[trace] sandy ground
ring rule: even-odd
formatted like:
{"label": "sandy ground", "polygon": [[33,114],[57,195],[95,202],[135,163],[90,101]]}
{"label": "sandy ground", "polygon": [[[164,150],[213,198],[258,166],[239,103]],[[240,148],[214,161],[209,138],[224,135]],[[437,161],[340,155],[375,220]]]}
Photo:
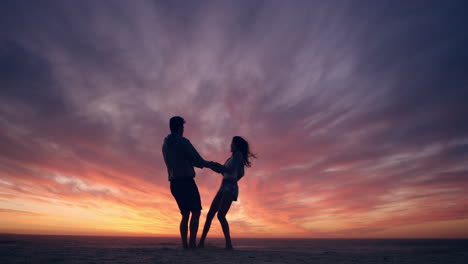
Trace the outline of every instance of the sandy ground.
{"label": "sandy ground", "polygon": [[55,263],[97,263],[145,263],[205,263],[209,264],[222,263],[393,263],[442,263],[447,264],[468,263],[468,253],[466,249],[446,249],[438,251],[404,252],[393,251],[376,253],[368,252],[336,252],[330,251],[309,253],[309,252],[275,251],[247,250],[239,250],[229,251],[218,248],[187,250],[175,248],[102,248],[80,247],[17,247],[8,244],[0,246],[0,263],[4,264],[25,263],[38,263],[42,264]]}

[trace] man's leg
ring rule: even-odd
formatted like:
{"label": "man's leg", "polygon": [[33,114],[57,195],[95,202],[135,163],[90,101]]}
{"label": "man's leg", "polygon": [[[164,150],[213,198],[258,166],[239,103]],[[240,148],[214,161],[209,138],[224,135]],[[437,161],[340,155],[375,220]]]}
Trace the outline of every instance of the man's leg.
{"label": "man's leg", "polygon": [[183,248],[188,248],[187,236],[188,232],[188,222],[190,214],[190,211],[185,211],[183,212],[182,213],[182,218],[180,224],[180,232],[183,245]]}
{"label": "man's leg", "polygon": [[192,182],[190,190],[190,194],[187,196],[190,197],[190,201],[189,199],[191,215],[190,224],[190,236],[189,247],[192,248],[196,248],[196,240],[198,229],[199,221],[201,210],[202,209],[200,195],[197,187],[195,181],[192,181]]}
{"label": "man's leg", "polygon": [[196,239],[198,230],[199,220],[201,212],[202,211],[198,210],[196,211],[192,211],[192,215],[190,221],[190,245],[189,243],[190,248],[196,248]]}

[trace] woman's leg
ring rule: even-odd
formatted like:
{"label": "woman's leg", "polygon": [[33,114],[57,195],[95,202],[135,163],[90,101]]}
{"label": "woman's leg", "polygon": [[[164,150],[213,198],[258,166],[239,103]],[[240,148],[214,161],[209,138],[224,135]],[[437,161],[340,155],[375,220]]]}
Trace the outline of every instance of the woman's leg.
{"label": "woman's leg", "polygon": [[208,213],[206,219],[202,234],[199,243],[198,247],[203,248],[205,240],[210,228],[213,219],[215,215],[218,210],[221,199],[222,196],[218,193],[217,193],[213,200]]}
{"label": "woman's leg", "polygon": [[230,234],[229,225],[226,218],[226,215],[229,210],[231,205],[234,198],[232,194],[228,192],[224,192],[222,196],[218,210],[218,214],[217,215],[218,219],[220,222],[225,237],[226,243],[226,249],[233,249],[231,241]]}

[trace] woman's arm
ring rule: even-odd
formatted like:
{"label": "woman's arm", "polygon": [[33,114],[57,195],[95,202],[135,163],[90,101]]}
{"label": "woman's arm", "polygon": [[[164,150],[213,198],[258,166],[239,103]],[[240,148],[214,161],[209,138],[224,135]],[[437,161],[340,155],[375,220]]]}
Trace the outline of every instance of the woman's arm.
{"label": "woman's arm", "polygon": [[242,154],[239,152],[235,152],[232,157],[231,160],[226,166],[219,164],[220,165],[219,169],[224,173],[233,173],[236,169],[241,167],[242,165],[243,167]]}
{"label": "woman's arm", "polygon": [[210,166],[206,166],[208,167],[214,171],[218,173],[223,173],[227,172],[227,168],[221,164],[213,161],[211,161],[209,165]]}

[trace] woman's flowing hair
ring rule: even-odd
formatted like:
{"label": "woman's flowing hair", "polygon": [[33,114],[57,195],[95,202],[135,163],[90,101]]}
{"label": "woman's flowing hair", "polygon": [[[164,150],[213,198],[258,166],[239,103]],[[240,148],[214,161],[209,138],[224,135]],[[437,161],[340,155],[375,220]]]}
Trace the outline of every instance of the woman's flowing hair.
{"label": "woman's flowing hair", "polygon": [[236,146],[237,150],[241,152],[243,156],[244,160],[244,165],[247,167],[251,167],[251,162],[249,158],[257,158],[255,154],[254,154],[250,151],[249,144],[246,140],[239,136],[234,136],[232,140],[232,144]]}

